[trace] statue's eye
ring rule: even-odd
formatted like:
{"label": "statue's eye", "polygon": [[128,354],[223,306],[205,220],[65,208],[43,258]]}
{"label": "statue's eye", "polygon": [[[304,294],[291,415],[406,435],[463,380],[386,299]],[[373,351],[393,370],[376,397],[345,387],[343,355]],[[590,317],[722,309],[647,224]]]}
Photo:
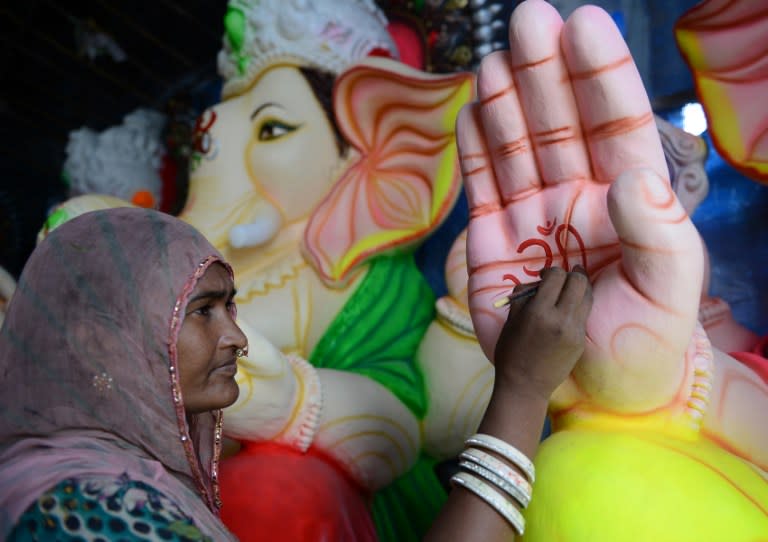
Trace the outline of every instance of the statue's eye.
{"label": "statue's eye", "polygon": [[279,138],[297,129],[298,126],[291,125],[272,119],[268,119],[261,124],[258,130],[258,137],[259,141],[271,141]]}

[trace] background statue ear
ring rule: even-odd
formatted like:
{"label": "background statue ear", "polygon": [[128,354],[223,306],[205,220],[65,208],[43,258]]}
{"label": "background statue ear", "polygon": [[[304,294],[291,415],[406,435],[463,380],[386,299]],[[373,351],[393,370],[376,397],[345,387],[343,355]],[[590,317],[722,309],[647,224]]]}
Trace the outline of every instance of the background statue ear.
{"label": "background statue ear", "polygon": [[424,73],[387,59],[372,58],[353,67],[338,78],[334,94],[334,110],[339,129],[359,155],[315,210],[305,231],[303,251],[321,277],[330,285],[343,283],[355,267],[373,257],[391,250],[402,250],[414,246],[440,225],[454,205],[461,186],[454,131],[456,117],[461,107],[473,97],[473,76],[469,73],[438,75]]}
{"label": "background statue ear", "polygon": [[675,24],[675,36],[679,49],[693,76],[698,97],[707,114],[709,132],[713,144],[723,158],[746,176],[758,182],[768,185],[768,110],[763,99],[768,91],[765,54],[756,51],[755,44],[765,44],[768,31],[768,15],[764,3],[744,1],[728,3],[710,1],[697,4],[680,17]]}

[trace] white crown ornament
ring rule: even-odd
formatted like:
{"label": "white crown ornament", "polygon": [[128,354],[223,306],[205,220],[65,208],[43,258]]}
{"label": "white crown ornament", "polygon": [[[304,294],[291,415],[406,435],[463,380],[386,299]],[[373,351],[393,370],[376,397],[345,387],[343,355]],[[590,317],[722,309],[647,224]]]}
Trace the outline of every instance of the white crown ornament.
{"label": "white crown ornament", "polygon": [[372,0],[230,0],[225,18],[224,48],[218,54],[218,70],[224,81],[223,94],[225,98],[241,93],[249,87],[264,68],[276,62],[289,62],[315,67],[338,74],[376,49],[384,50],[393,58],[399,58],[396,45],[387,31],[387,18]]}

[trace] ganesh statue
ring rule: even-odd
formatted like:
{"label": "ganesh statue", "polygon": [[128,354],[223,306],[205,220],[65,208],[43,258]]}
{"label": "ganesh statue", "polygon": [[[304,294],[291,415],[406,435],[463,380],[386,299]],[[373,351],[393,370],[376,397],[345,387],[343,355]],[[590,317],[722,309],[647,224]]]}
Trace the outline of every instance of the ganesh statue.
{"label": "ganesh statue", "polygon": [[[446,496],[434,469],[440,460],[455,457],[479,423],[493,386],[493,345],[507,313],[493,303],[519,283],[534,281],[543,267],[582,264],[590,272],[596,297],[584,358],[552,400],[553,430],[536,460],[539,473],[524,540],[758,540],[749,534],[768,529],[768,434],[759,412],[768,410],[766,377],[713,348],[696,319],[705,276],[704,247],[673,190],[657,126],[627,48],[607,14],[597,9],[578,9],[565,25],[549,3],[529,0],[516,9],[511,20],[511,52],[493,53],[484,60],[476,79],[471,73],[433,74],[404,52],[410,42],[406,30],[391,24],[372,0],[231,0],[225,18],[224,46],[217,61],[224,81],[221,101],[199,118],[188,200],[180,216],[201,230],[235,267],[239,323],[249,339],[249,354],[239,361],[240,399],[226,411],[224,431],[233,443],[219,471],[224,522],[243,540],[419,540]],[[447,217],[463,188],[470,203],[470,224],[451,249],[444,268],[448,294],[436,300],[413,254]],[[84,197],[61,207],[64,214],[116,202]],[[723,534],[721,517],[744,513],[743,526]],[[615,528],[601,518],[607,508],[624,514]],[[644,167],[652,173],[619,175],[626,167]],[[722,509],[713,510],[714,494],[720,496]]]}

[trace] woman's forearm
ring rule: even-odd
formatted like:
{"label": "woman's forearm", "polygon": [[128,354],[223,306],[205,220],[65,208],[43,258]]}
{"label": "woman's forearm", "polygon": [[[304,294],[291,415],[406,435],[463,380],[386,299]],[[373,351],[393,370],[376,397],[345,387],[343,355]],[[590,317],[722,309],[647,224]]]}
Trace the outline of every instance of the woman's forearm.
{"label": "woman's forearm", "polygon": [[[538,445],[547,410],[547,399],[526,389],[506,388],[499,386],[494,392],[479,429],[480,433],[491,435],[508,443],[533,460]],[[469,490],[459,487],[452,490],[444,507],[425,538],[426,542],[471,540],[496,541],[509,541],[515,539],[516,533],[510,524],[488,504]]]}

